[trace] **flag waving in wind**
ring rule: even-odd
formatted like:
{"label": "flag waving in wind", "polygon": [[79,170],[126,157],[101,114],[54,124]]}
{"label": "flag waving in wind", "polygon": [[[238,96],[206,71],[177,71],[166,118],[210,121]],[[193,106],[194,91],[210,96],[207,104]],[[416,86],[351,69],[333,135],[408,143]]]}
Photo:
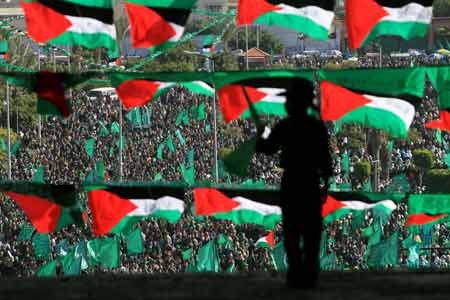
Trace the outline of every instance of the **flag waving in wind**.
{"label": "flag waving in wind", "polygon": [[328,36],[334,17],[334,0],[249,0],[239,0],[238,4],[237,25],[263,24],[270,26],[279,26],[291,29],[298,32],[302,32],[312,38],[322,40],[327,40]]}
{"label": "flag waving in wind", "polygon": [[126,0],[125,4],[131,28],[131,40],[133,48],[151,48],[166,49],[175,45],[180,39],[184,32],[184,28],[192,8],[195,4],[197,0]]}
{"label": "flag waving in wind", "polygon": [[116,32],[113,19],[113,4],[111,0],[61,0],[57,1],[53,0],[22,0],[21,5],[24,11],[27,25],[27,31],[30,37],[37,43],[44,43],[64,45],[79,45],[90,49],[94,49],[104,47],[108,49],[108,54],[111,58],[119,56],[118,46],[116,42]]}
{"label": "flag waving in wind", "polygon": [[450,108],[449,110],[445,110],[440,112],[440,119],[432,121],[430,121],[427,123],[425,125],[426,128],[435,129],[450,132]]}
{"label": "flag waving in wind", "polygon": [[351,49],[356,49],[366,44],[379,36],[388,35],[398,36],[404,39],[408,40],[415,37],[423,37],[427,32],[432,19],[432,10],[433,0],[346,0],[345,8],[346,10],[346,21],[349,38],[349,45]]}

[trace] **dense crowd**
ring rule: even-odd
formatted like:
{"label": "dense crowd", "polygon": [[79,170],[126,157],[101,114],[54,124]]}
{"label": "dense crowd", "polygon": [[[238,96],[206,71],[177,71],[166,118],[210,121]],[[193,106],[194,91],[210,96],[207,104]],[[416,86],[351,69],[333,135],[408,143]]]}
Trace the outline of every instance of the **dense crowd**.
{"label": "dense crowd", "polygon": [[[97,171],[99,160],[104,166],[103,180],[111,182],[146,182],[155,180],[172,181],[185,181],[180,164],[189,165],[188,153],[194,149],[195,181],[215,181],[215,142],[212,98],[195,95],[181,87],[177,87],[141,110],[149,112],[143,125],[136,125],[127,118],[128,111],[121,108],[119,100],[101,96],[94,101],[89,101],[85,91],[74,90],[72,103],[73,113],[67,120],[54,117],[43,118],[40,138],[38,127],[21,124],[18,134],[22,145],[12,161],[12,177],[16,180],[32,180],[38,167],[43,167],[45,182],[81,184],[92,171]],[[195,254],[201,246],[222,234],[229,239],[229,244],[219,247],[222,270],[233,270],[242,272],[275,270],[269,249],[254,248],[256,240],[268,233],[264,229],[253,225],[238,225],[208,218],[201,220],[195,219],[191,213],[192,195],[187,194],[188,208],[180,221],[175,224],[153,219],[140,222],[145,248],[144,254],[127,257],[123,241],[121,248],[121,267],[111,272],[138,273],[182,272],[188,268],[189,261],[182,260],[182,251],[192,248]],[[423,127],[426,122],[437,118],[436,93],[428,83],[425,96],[418,106],[412,129],[417,132],[417,140],[395,141],[392,149],[388,149],[389,139],[383,140],[381,153],[382,163],[377,166],[381,175],[377,186],[370,188],[375,191],[386,191],[395,175],[403,174],[414,166],[412,151],[419,148],[429,149],[434,153],[438,166],[445,167],[443,160],[446,150],[444,144],[438,143],[434,132]],[[17,242],[17,237],[26,218],[14,202],[3,196],[0,203],[0,276],[33,276],[44,261],[35,259],[30,241]],[[368,238],[362,234],[362,230],[378,221],[378,216],[368,210],[360,227],[355,228],[352,215],[326,225],[324,231],[328,238],[325,249],[325,253],[336,253],[336,264],[346,269],[367,269],[366,256]],[[362,190],[365,183],[352,176],[354,164],[365,159],[375,166],[376,158],[365,142],[358,148],[352,144],[349,126],[339,131],[329,123],[330,144],[334,162],[333,188],[337,189],[344,184],[350,184],[354,190]],[[252,160],[248,177],[239,178],[225,172],[219,160],[219,183],[254,183],[261,180],[268,185],[278,185],[283,171],[278,166],[278,157],[256,155]],[[437,225],[433,229],[433,238],[428,250],[420,251],[420,266],[448,267],[450,263],[449,226]],[[218,112],[218,147],[219,157],[257,133],[249,120],[240,120],[225,126]],[[407,215],[407,204],[405,199],[382,225],[383,235],[385,239],[398,230],[402,241],[411,235],[404,226]],[[51,235],[52,250],[59,241],[66,239],[73,245],[82,240],[94,239],[89,229],[72,227]],[[389,56],[383,59],[383,65],[395,67],[438,63],[433,61],[401,58],[395,59]],[[302,67],[319,67],[331,61],[317,58],[297,59],[296,64]],[[376,57],[364,57],[359,60],[364,67],[375,67],[380,64]],[[426,192],[426,188],[413,178],[408,178],[412,192]],[[95,138],[94,154],[90,157],[85,150],[86,140]],[[407,249],[402,248],[399,265],[406,265],[408,260]],[[198,108],[201,103],[205,104],[206,118],[198,118]],[[345,172],[343,165],[343,154],[349,155],[349,173]],[[175,151],[171,150],[166,141],[168,136],[172,137]],[[188,116],[188,121],[176,121],[184,111]],[[121,151],[119,129],[122,123],[123,147]],[[444,133],[443,138],[448,146],[450,135]],[[280,225],[276,231],[277,240],[281,237]],[[165,145],[160,156],[157,151],[161,144]],[[106,271],[87,269],[84,273]],[[121,175],[120,160],[121,152],[123,161]],[[268,122],[275,123],[276,119],[271,118]],[[180,133],[184,141],[178,137]]]}

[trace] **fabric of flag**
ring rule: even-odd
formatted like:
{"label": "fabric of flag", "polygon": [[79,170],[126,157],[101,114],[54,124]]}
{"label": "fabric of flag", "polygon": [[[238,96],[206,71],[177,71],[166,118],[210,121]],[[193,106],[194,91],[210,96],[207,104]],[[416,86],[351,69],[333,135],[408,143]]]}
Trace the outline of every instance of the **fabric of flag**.
{"label": "fabric of flag", "polygon": [[17,238],[18,242],[27,241],[31,239],[35,230],[33,226],[32,225],[28,223],[24,223],[21,228],[21,230]]}
{"label": "fabric of flag", "polygon": [[117,237],[111,238],[103,238],[92,240],[87,243],[87,253],[90,266],[95,266],[99,264],[104,267],[110,269],[118,268],[120,265],[120,245],[119,241]]}
{"label": "fabric of flag", "polygon": [[446,66],[439,67],[435,66],[436,67],[429,67],[425,68],[426,73],[434,88],[438,94],[438,103],[441,110],[450,110],[450,90],[448,87],[450,83],[450,69]]}
{"label": "fabric of flag", "polygon": [[8,60],[8,41],[6,40],[0,40],[0,60]]}
{"label": "fabric of flag", "polygon": [[[250,194],[248,190],[221,190],[205,188],[196,188],[194,191],[195,216],[211,216],[216,219],[223,220],[229,220],[236,224],[242,224],[251,223],[263,226],[267,229],[272,230],[281,220],[281,208],[277,206],[264,204],[249,199],[246,194]],[[264,201],[263,197],[270,197],[270,194],[266,195],[260,193],[259,195],[253,193],[252,197],[256,195],[262,198],[254,200]]]}
{"label": "fabric of flag", "polygon": [[57,263],[59,263],[55,260],[53,260],[40,267],[36,274],[37,277],[56,277],[56,271]]}
{"label": "fabric of flag", "polygon": [[368,43],[378,37],[387,35],[400,37],[406,40],[418,37],[424,37],[428,31],[432,18],[432,10],[433,0],[400,0],[396,1],[382,0],[347,0],[345,6],[346,23],[348,32],[350,49],[356,49]]}
{"label": "fabric of flag", "polygon": [[192,9],[197,0],[160,0],[156,1],[148,0],[126,0],[125,5],[128,15],[130,26],[132,48],[152,48],[152,50],[164,50],[174,46],[180,39],[184,32],[185,25]]}
{"label": "fabric of flag", "polygon": [[449,220],[450,208],[450,195],[432,194],[424,194],[418,195],[414,194],[409,196],[408,203],[408,218],[405,226],[421,226],[439,223],[442,223]]}
{"label": "fabric of flag", "polygon": [[395,98],[380,97],[371,95],[356,93],[343,87],[327,81],[324,81],[320,83],[321,89],[322,104],[321,109],[321,116],[323,121],[338,121],[341,123],[351,123],[360,124],[369,127],[383,130],[395,138],[407,139],[408,131],[415,115],[415,109],[413,105],[403,100]]}
{"label": "fabric of flag", "polygon": [[111,133],[114,134],[120,134],[120,127],[119,122],[118,124],[115,120],[111,125]]}
{"label": "fabric of flag", "polygon": [[179,141],[180,145],[184,146],[186,143],[186,142],[184,138],[179,129],[177,129],[175,134],[176,134],[177,137]]}
{"label": "fabric of flag", "polygon": [[215,81],[218,94],[220,107],[223,114],[224,121],[227,123],[242,118],[247,118],[252,116],[249,105],[245,95],[246,93],[255,110],[257,115],[264,115],[287,116],[285,108],[287,89],[291,87],[295,79],[295,84],[297,88],[301,88],[308,89],[307,93],[312,93],[313,87],[312,81],[314,76],[310,72],[280,71],[258,71],[256,72],[221,72],[215,73]]}
{"label": "fabric of flag", "polygon": [[278,0],[239,0],[237,17],[236,21],[237,25],[263,24],[270,26],[279,26],[303,33],[314,39],[324,40],[328,40],[329,32],[331,28],[334,17],[334,0],[308,0],[304,1]]}
{"label": "fabric of flag", "polygon": [[172,136],[170,135],[168,135],[166,139],[166,144],[170,152],[175,153],[175,147]]}
{"label": "fabric of flag", "polygon": [[344,173],[344,174],[349,175],[350,169],[350,159],[349,152],[348,154],[347,152],[342,155],[341,164],[342,162],[342,169]]}
{"label": "fabric of flag", "polygon": [[171,223],[175,223],[180,219],[185,207],[184,201],[179,200],[184,198],[184,194],[182,188],[155,188],[151,189],[139,188],[110,188],[107,190],[95,190],[88,193],[88,203],[91,210],[93,222],[93,235],[100,236],[111,232],[115,233],[128,232],[132,229],[133,224],[145,218],[150,217],[162,218]]}
{"label": "fabric of flag", "polygon": [[186,110],[182,110],[177,116],[175,125],[178,126],[183,122],[185,126],[188,126],[189,124],[189,116],[187,111]]}
{"label": "fabric of flag", "polygon": [[206,119],[206,107],[205,103],[200,103],[198,107],[198,110],[197,121],[201,121]]}
{"label": "fabric of flag", "polygon": [[135,107],[128,112],[126,116],[127,118],[130,122],[132,126],[132,128],[135,128],[142,127],[143,123],[142,118],[141,111],[139,107]]}
{"label": "fabric of flag", "polygon": [[337,257],[335,252],[328,254],[320,258],[320,266],[321,270],[334,271],[338,270],[337,269]]}
{"label": "fabric of flag", "polygon": [[28,35],[37,43],[47,43],[53,45],[83,46],[89,49],[94,49],[102,47],[108,49],[108,54],[110,58],[115,58],[119,56],[119,50],[116,40],[116,33],[113,16],[113,1],[109,0],[100,0],[96,1],[92,0],[83,1],[77,0],[64,0],[60,1],[44,0],[22,0],[21,5],[24,11]]}
{"label": "fabric of flag", "polygon": [[44,175],[45,177],[45,168],[43,166],[39,166],[41,167],[37,168],[33,175],[32,182],[37,183],[44,184],[45,182]]}
{"label": "fabric of flag", "polygon": [[286,271],[288,267],[288,261],[285,248],[283,242],[279,242],[274,248],[272,254],[274,266],[277,271],[280,272]]}
{"label": "fabric of flag", "polygon": [[215,35],[209,34],[202,38],[202,54],[207,56],[210,57],[214,54],[215,48],[215,43],[217,38]]}
{"label": "fabric of flag", "polygon": [[385,212],[386,215],[390,215],[398,206],[394,203],[399,201],[404,195],[397,195],[370,193],[331,193],[327,198],[322,208],[322,212],[323,222],[328,223],[337,220],[351,212],[366,211],[370,209],[379,209]]}
{"label": "fabric of flag", "polygon": [[79,276],[81,273],[82,257],[77,255],[76,254],[75,248],[73,248],[68,254],[61,259],[60,260],[62,267],[62,271],[65,277],[66,276]]}
{"label": "fabric of flag", "polygon": [[396,266],[399,261],[399,252],[398,233],[396,232],[387,239],[370,248],[369,249],[369,255],[367,263],[371,267],[379,268],[384,266],[391,265]]}
{"label": "fabric of flag", "polygon": [[156,156],[158,160],[161,160],[163,157],[163,152],[165,145],[165,143],[161,143],[158,147],[157,149],[157,153]]}
{"label": "fabric of flag", "polygon": [[188,249],[182,252],[182,259],[185,261],[187,261],[191,259],[193,255],[193,249],[191,248]]}
{"label": "fabric of flag", "polygon": [[373,222],[375,223],[368,227],[361,230],[362,236],[368,238],[368,247],[370,247],[374,245],[376,245],[381,241],[383,234],[382,228],[380,223],[378,222]]}
{"label": "fabric of flag", "polygon": [[215,246],[214,240],[210,240],[208,243],[199,249],[197,257],[197,262],[196,266],[198,272],[220,272],[220,260],[216,245]]}
{"label": "fabric of flag", "polygon": [[72,247],[67,240],[68,239],[64,239],[57,243],[54,250],[54,252],[58,257],[63,257],[67,255],[70,251]]}
{"label": "fabric of flag", "polygon": [[258,248],[273,248],[275,245],[275,237],[273,231],[270,231],[268,235],[263,237],[259,238],[255,244],[255,247]]}
{"label": "fabric of flag", "polygon": [[114,73],[109,76],[112,84],[116,89],[117,93],[125,108],[130,109],[136,107],[143,106],[168,92],[178,84],[186,88],[196,94],[210,96],[214,95],[214,89],[204,82],[209,81],[208,73],[201,73],[203,72],[193,73],[188,72],[184,73],[152,73],[141,75],[122,74]]}
{"label": "fabric of flag", "polygon": [[425,125],[426,128],[440,130],[450,132],[450,110],[446,111],[441,111],[440,114],[440,118],[437,120],[427,122]]}
{"label": "fabric of flag", "polygon": [[227,171],[233,174],[243,177],[247,175],[250,164],[253,156],[256,152],[256,146],[258,138],[256,137],[246,141],[241,144],[232,152],[222,159]]}
{"label": "fabric of flag", "polygon": [[87,154],[90,158],[93,158],[94,154],[96,139],[94,138],[90,138],[92,139],[88,139],[85,143],[85,150]]}
{"label": "fabric of flag", "polygon": [[5,194],[15,201],[22,209],[29,220],[37,230],[37,232],[43,234],[51,232],[59,231],[64,227],[71,224],[83,224],[82,211],[76,208],[64,207],[47,199],[34,195],[20,194],[12,192],[6,192]]}
{"label": "fabric of flag", "polygon": [[20,147],[22,143],[23,142],[19,139],[18,138],[12,147],[11,150],[11,155],[14,156],[15,156],[20,148]]}
{"label": "fabric of flag", "polygon": [[195,169],[194,165],[189,166],[191,167],[185,167],[187,166],[183,163],[181,163],[180,166],[180,171],[185,182],[189,185],[194,185],[195,181]]}
{"label": "fabric of flag", "polygon": [[142,254],[144,250],[144,247],[142,237],[142,233],[140,228],[137,228],[131,232],[127,237],[126,244],[127,242],[127,251],[128,255]]}
{"label": "fabric of flag", "polygon": [[392,181],[386,189],[386,192],[390,193],[393,192],[397,192],[406,193],[411,191],[411,187],[408,179],[406,174],[404,173],[392,177]]}
{"label": "fabric of flag", "polygon": [[47,234],[40,234],[37,232],[33,235],[32,242],[33,248],[35,256],[39,259],[47,259],[50,255],[51,251],[50,246],[50,242],[49,235]]}

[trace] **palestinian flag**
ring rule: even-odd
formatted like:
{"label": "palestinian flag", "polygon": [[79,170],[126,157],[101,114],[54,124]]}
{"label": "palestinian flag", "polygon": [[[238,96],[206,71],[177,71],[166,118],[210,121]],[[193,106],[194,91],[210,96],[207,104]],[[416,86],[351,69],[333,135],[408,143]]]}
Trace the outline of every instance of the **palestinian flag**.
{"label": "palestinian flag", "polygon": [[431,121],[425,124],[425,127],[431,129],[435,129],[439,130],[446,131],[450,132],[450,110],[446,110],[448,111],[441,111],[440,114],[440,119],[438,120]]}
{"label": "palestinian flag", "polygon": [[162,188],[110,188],[107,190],[96,190],[88,192],[88,203],[92,213],[93,223],[93,231],[96,236],[104,235],[111,232],[118,234],[122,232],[129,232],[132,228],[133,224],[145,218],[152,217],[162,218],[171,223],[175,223],[180,219],[185,207],[184,201],[180,200],[184,198],[184,193],[182,189]]}
{"label": "palestinian flag", "polygon": [[86,214],[77,208],[68,207],[64,207],[50,200],[35,195],[27,194],[21,194],[13,192],[5,192],[5,194],[15,201],[22,209],[33,225],[40,234],[42,234],[59,231],[65,226],[73,224],[83,224],[83,219],[87,218]]}
{"label": "palestinian flag", "polygon": [[185,25],[190,14],[191,9],[195,4],[197,0],[161,0],[157,1],[149,0],[126,0],[125,4],[128,14],[129,21],[131,28],[131,41],[133,48],[153,48],[157,47],[160,50],[169,48],[175,45],[180,39],[184,33]]}
{"label": "palestinian flag", "polygon": [[[328,223],[338,219],[352,212],[364,211],[371,209],[379,209],[389,216],[397,207],[393,200],[390,200],[391,196],[387,194],[363,193],[331,193],[333,194],[328,196],[322,208],[322,217],[324,223]],[[392,195],[392,199],[399,200],[397,196]]]}
{"label": "palestinian flag", "polygon": [[238,4],[237,25],[263,24],[270,26],[278,26],[288,28],[305,34],[314,39],[328,40],[328,36],[334,17],[334,11],[335,1],[333,0],[239,0]]}
{"label": "palestinian flag", "polygon": [[257,241],[255,245],[256,248],[271,248],[275,247],[275,237],[273,231],[272,231],[266,236],[262,237],[259,239]]}
{"label": "palestinian flag", "polygon": [[406,226],[422,225],[431,224],[441,223],[449,220],[450,208],[450,196],[441,194],[422,194],[420,195],[410,195],[408,202],[408,217],[407,221]]}
{"label": "palestinian flag", "polygon": [[[298,85],[302,85],[312,93],[313,87],[312,80],[310,80],[308,72],[305,72],[302,76],[309,77],[304,79],[297,77],[298,73],[286,71],[270,71],[268,72],[250,72],[246,75],[239,72],[231,72],[218,74],[219,77],[228,76],[227,82],[222,83],[219,81],[216,85],[218,90],[219,102],[225,122],[228,123],[237,119],[251,117],[249,106],[244,92],[244,88],[258,115],[264,115],[287,116],[285,108],[287,90],[295,80]],[[300,80],[304,84],[299,84]]]}
{"label": "palestinian flag", "polygon": [[0,60],[4,60],[4,61],[8,60],[8,41],[6,40],[1,40],[0,43]]}
{"label": "palestinian flag", "polygon": [[24,0],[20,2],[24,12],[29,36],[37,43],[48,43],[54,45],[77,45],[92,49],[103,47],[107,48],[109,57],[118,57],[119,52],[116,40],[116,32],[113,20],[113,1],[109,0],[62,0],[58,1],[52,0]]}
{"label": "palestinian flag", "polygon": [[211,56],[214,54],[215,48],[215,44],[216,36],[210,34],[205,36],[204,36],[202,40],[202,54],[203,54],[210,57]]}
{"label": "palestinian flag", "polygon": [[[156,79],[159,75],[155,75],[154,78],[137,77],[133,75],[118,74],[114,74],[110,77],[113,85],[116,89],[118,95],[126,109],[130,109],[136,107],[143,106],[168,92],[178,84],[188,89],[194,93],[209,96],[214,96],[214,89],[204,82],[199,80],[191,81],[170,81],[164,80],[167,78]],[[187,76],[184,76],[179,79],[185,80]],[[172,78],[177,79],[173,75]]]}
{"label": "palestinian flag", "polygon": [[385,35],[398,36],[406,40],[418,37],[425,37],[432,19],[432,10],[433,0],[347,0],[345,5],[346,15],[346,22],[349,39],[349,48],[356,49],[375,39],[376,37]]}
{"label": "palestinian flag", "polygon": [[[267,229],[272,230],[281,220],[281,207],[264,204],[248,199],[250,191],[240,190],[221,190],[206,188],[196,188],[194,191],[195,216],[211,216],[216,219],[233,221],[236,225],[250,223],[264,226]],[[261,193],[258,195],[253,193],[253,196],[259,196],[258,200],[263,201],[269,197],[273,197],[268,191],[267,194]]]}

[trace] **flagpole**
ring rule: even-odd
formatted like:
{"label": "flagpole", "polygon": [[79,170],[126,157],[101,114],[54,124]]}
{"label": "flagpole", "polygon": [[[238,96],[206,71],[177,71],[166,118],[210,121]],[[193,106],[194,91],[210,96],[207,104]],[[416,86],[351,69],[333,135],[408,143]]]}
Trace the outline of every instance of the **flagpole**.
{"label": "flagpole", "polygon": [[249,51],[248,46],[249,48],[248,43],[248,25],[246,25],[245,29],[246,27],[246,69],[248,72],[249,68],[248,55],[248,49]]}
{"label": "flagpole", "polygon": [[[214,87],[213,105],[214,123],[214,145],[215,151],[214,149],[215,169],[215,182],[217,183],[219,182],[218,161],[218,144],[217,125],[217,121],[216,102],[217,98],[216,96],[215,85]],[[215,63],[214,59],[208,58],[210,62],[212,74],[213,73],[215,72]]]}
{"label": "flagpole", "polygon": [[[10,82],[6,81],[6,92],[7,112],[7,128],[8,142],[7,141],[8,148],[8,179],[10,180],[12,179],[11,170],[11,136],[10,117],[10,106],[9,87],[9,83]],[[8,71],[8,67],[6,67],[7,73]]]}
{"label": "flagpole", "polygon": [[120,100],[119,118],[120,118],[119,122],[120,126],[120,138],[119,147],[119,151],[120,159],[119,157],[120,171],[120,182],[122,182],[123,174],[123,150],[122,152],[123,146],[123,136],[122,138],[123,130],[123,125],[122,114],[123,106],[121,101]]}
{"label": "flagpole", "polygon": [[[39,142],[40,148],[42,145],[42,133],[41,135],[42,129],[42,118],[40,114],[38,114],[38,132]],[[39,73],[41,69],[40,52],[40,46],[38,43],[38,71]]]}

